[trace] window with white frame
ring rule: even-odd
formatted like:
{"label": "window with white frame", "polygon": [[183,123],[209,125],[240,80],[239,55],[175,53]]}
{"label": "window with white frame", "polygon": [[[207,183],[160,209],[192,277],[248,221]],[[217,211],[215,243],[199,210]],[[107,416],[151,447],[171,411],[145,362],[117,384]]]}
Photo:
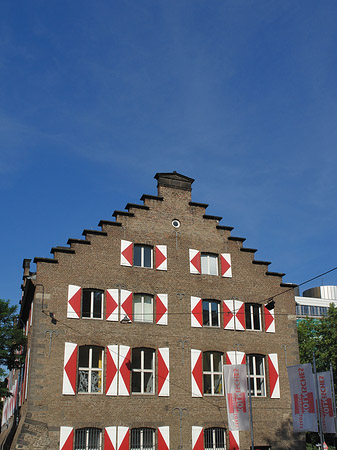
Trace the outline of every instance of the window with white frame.
{"label": "window with white frame", "polygon": [[245,303],[245,311],[246,329],[249,330],[261,331],[262,330],[261,319],[261,305],[252,303]]}
{"label": "window with white frame", "polygon": [[154,394],[154,385],[155,373],[154,369],[155,365],[155,352],[153,349],[145,348],[133,348],[132,351],[132,360],[131,364],[132,370],[132,393],[147,394]]}
{"label": "window with white frame", "polygon": [[83,289],[82,298],[82,318],[101,319],[103,318],[103,291],[99,290],[91,289]]}
{"label": "window with white frame", "polygon": [[220,302],[215,300],[203,300],[202,302],[203,314],[203,326],[216,327],[220,327]]}
{"label": "window with white frame", "polygon": [[260,355],[247,355],[247,360],[249,367],[249,376],[248,374],[250,390],[252,396],[262,396],[262,397],[266,395],[265,380],[265,360],[264,356]]}
{"label": "window with white frame", "polygon": [[74,450],[102,450],[102,430],[95,428],[84,428],[75,430],[74,446]]}
{"label": "window with white frame", "polygon": [[149,428],[135,428],[131,430],[131,435],[130,450],[155,450],[155,429]]}
{"label": "window with white frame", "polygon": [[134,266],[149,268],[153,268],[153,247],[148,245],[136,244],[135,243],[133,247],[134,251]]}
{"label": "window with white frame", "polygon": [[144,322],[153,323],[153,296],[145,294],[133,294],[133,320],[136,322]]}
{"label": "window with white frame", "polygon": [[203,353],[203,388],[204,394],[209,395],[223,395],[223,353],[217,352],[208,351]]}
{"label": "window with white frame", "polygon": [[80,346],[79,349],[78,381],[78,393],[102,393],[103,381],[102,383],[103,367],[103,350],[101,347],[93,346]]}
{"label": "window with white frame", "polygon": [[225,428],[215,427],[213,428],[208,428],[204,430],[204,449],[207,450],[226,450],[226,447]]}
{"label": "window with white frame", "polygon": [[218,275],[218,256],[217,254],[207,253],[201,253],[201,273],[203,274],[214,275]]}

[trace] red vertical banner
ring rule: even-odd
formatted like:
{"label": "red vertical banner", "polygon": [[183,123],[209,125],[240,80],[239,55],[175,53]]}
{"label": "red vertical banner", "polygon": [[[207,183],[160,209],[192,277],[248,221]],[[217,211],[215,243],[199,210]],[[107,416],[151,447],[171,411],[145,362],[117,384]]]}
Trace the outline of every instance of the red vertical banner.
{"label": "red vertical banner", "polygon": [[323,433],[336,433],[334,415],[333,408],[333,404],[331,384],[331,375],[329,371],[325,372],[317,373],[318,389],[318,395],[321,417],[322,425],[322,429]]}
{"label": "red vertical banner", "polygon": [[248,398],[247,385],[247,374],[246,365],[241,364],[239,365],[224,365],[224,372],[228,421],[228,427],[230,431],[241,431],[250,429],[249,420]]}
{"label": "red vertical banner", "polygon": [[311,364],[304,364],[302,365],[291,366],[287,368],[291,394],[292,402],[293,428],[295,432],[313,431],[318,432],[317,421],[317,415],[315,405],[315,395],[314,378]]}

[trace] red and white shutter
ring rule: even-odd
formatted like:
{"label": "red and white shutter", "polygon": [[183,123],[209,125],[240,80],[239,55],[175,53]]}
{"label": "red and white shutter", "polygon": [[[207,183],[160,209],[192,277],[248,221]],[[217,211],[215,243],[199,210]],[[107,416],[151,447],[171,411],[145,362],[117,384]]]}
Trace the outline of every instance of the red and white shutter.
{"label": "red and white shutter", "polygon": [[229,431],[229,450],[240,450],[239,435],[239,431]]}
{"label": "red and white shutter", "polygon": [[128,427],[118,426],[117,439],[117,450],[129,450],[130,446],[129,445],[129,429]]}
{"label": "red and white shutter", "polygon": [[202,327],[203,322],[202,305],[202,299],[198,297],[191,296],[191,327]]}
{"label": "red and white shutter", "polygon": [[121,240],[121,257],[120,264],[124,266],[132,267],[133,265],[133,243],[129,241],[123,240]]}
{"label": "red and white shutter", "polygon": [[230,351],[226,352],[226,364],[231,365],[246,364],[246,356],[244,352],[236,351]]}
{"label": "red and white shutter", "polygon": [[234,301],[232,300],[224,300],[223,303],[223,315],[224,329],[229,330],[233,330],[235,329],[234,318]]}
{"label": "red and white shutter", "polygon": [[130,381],[131,365],[130,361],[131,351],[129,346],[119,345],[119,354],[118,387],[118,394],[122,396],[130,396]]}
{"label": "red and white shutter", "polygon": [[246,329],[245,320],[245,304],[242,302],[238,300],[234,300],[235,321],[235,327],[236,331],[243,331]]}
{"label": "red and white shutter", "polygon": [[120,300],[120,316],[122,321],[125,317],[132,321],[132,303],[133,299],[132,292],[125,290],[121,289]]}
{"label": "red and white shutter", "polygon": [[155,267],[158,271],[159,270],[167,271],[167,246],[165,245],[156,245],[155,248]]}
{"label": "red and white shutter", "polygon": [[61,426],[60,429],[60,450],[73,450],[74,432],[74,431],[73,427]]}
{"label": "red and white shutter", "polygon": [[265,331],[271,333],[275,333],[275,315],[274,308],[270,310],[266,308],[266,304],[264,307],[265,327]]}
{"label": "red and white shutter", "polygon": [[118,363],[118,345],[107,345],[107,352],[106,375],[106,395],[111,396],[117,396],[117,385]]}
{"label": "red and white shutter", "polygon": [[169,396],[170,392],[169,385],[169,348],[159,348],[158,351],[158,396]]}
{"label": "red and white shutter", "polygon": [[200,274],[201,272],[201,254],[199,250],[191,249],[189,249],[189,255],[190,269],[190,273],[195,274]]}
{"label": "red and white shutter", "polygon": [[117,437],[117,428],[116,426],[112,426],[110,427],[106,427],[104,433],[104,450],[118,450],[116,449]]}
{"label": "red and white shutter", "polygon": [[76,318],[76,319],[80,318],[81,310],[81,287],[73,285],[69,285],[68,288],[68,295],[67,314],[67,318]]}
{"label": "red and white shutter", "polygon": [[168,295],[166,294],[157,294],[156,297],[156,324],[161,325],[167,325],[168,323]]}
{"label": "red and white shutter", "polygon": [[280,389],[279,376],[278,359],[278,355],[275,353],[268,355],[269,380],[270,390],[270,398],[280,398]]}
{"label": "red and white shutter", "polygon": [[204,450],[204,435],[203,428],[199,426],[192,426],[192,450]]}
{"label": "red and white shutter", "polygon": [[158,427],[158,441],[157,450],[170,450],[170,441],[169,430],[169,426],[160,426],[162,427]]}
{"label": "red and white shutter", "polygon": [[76,387],[77,358],[78,345],[73,343],[65,342],[64,364],[63,379],[63,392],[62,390],[63,395],[75,395]]}
{"label": "red and white shutter", "polygon": [[107,289],[106,292],[106,320],[109,321],[118,321],[118,289]]}
{"label": "red and white shutter", "polygon": [[203,383],[202,360],[202,352],[199,350],[191,349],[191,368],[192,390],[192,397],[203,397]]}
{"label": "red and white shutter", "polygon": [[221,256],[221,276],[224,277],[232,277],[232,276],[231,255],[228,253],[222,253]]}
{"label": "red and white shutter", "polygon": [[30,356],[30,349],[29,347],[27,354],[26,360],[25,375],[25,388],[24,397],[26,401],[28,394],[28,380],[29,374]]}

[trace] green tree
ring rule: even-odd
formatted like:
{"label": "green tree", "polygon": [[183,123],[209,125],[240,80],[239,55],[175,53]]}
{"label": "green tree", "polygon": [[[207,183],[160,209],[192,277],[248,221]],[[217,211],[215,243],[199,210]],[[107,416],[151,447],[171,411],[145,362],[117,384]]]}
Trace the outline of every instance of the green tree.
{"label": "green tree", "polygon": [[[7,371],[21,366],[24,356],[24,351],[18,354],[20,350],[25,348],[25,342],[26,340],[21,329],[17,325],[18,317],[16,313],[17,306],[10,306],[9,300],[0,299],[0,398],[5,397],[10,395],[6,386],[5,378]],[[2,402],[0,403],[0,409],[2,409]]]}

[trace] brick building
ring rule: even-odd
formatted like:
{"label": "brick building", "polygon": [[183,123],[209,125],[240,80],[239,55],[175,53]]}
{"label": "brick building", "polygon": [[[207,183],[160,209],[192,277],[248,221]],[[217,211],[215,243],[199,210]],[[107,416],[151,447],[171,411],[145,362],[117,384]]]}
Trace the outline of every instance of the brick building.
{"label": "brick building", "polygon": [[[88,449],[143,450],[189,449],[198,450],[250,449],[250,432],[232,433],[228,431],[222,365],[249,362],[252,399],[255,449],[303,448],[302,436],[292,434],[290,395],[285,366],[299,363],[293,285],[282,283],[282,274],[267,271],[269,262],[254,260],[255,249],[242,247],[244,239],[231,235],[232,227],[220,225],[221,217],[206,215],[207,205],[191,201],[191,186],[194,180],[175,172],[156,174],[158,195],[142,195],[143,204],[126,204],[126,211],[114,211],[115,221],[100,220],[101,231],[83,230],[84,240],[68,239],[68,247],[52,247],[53,258],[35,258],[36,273],[30,272],[29,260],[24,260],[24,276],[20,323],[24,324],[28,340],[26,363],[20,374],[16,374],[18,392],[12,409],[20,412],[20,420],[10,448],[30,450],[84,450]],[[5,422],[9,427],[11,413]]]}

